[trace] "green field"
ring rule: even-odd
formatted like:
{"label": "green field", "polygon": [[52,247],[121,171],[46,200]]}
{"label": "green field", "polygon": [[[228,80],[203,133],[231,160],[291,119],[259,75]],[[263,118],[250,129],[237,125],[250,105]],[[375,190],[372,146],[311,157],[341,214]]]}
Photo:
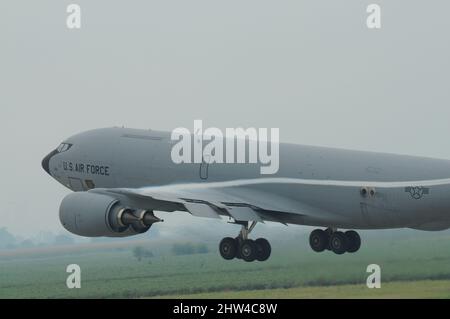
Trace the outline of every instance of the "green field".
{"label": "green field", "polygon": [[[450,238],[447,232],[445,236],[429,238],[381,239],[367,241],[359,253],[338,256],[328,252],[319,254],[311,252],[307,245],[307,237],[299,239],[299,244],[292,242],[274,242],[271,260],[263,263],[246,263],[240,260],[224,261],[217,255],[215,244],[210,245],[211,253],[181,256],[174,256],[168,248],[163,248],[150,242],[147,247],[154,252],[154,257],[137,262],[132,253],[133,244],[128,247],[86,250],[66,252],[62,249],[44,254],[32,255],[11,255],[0,257],[0,298],[131,298],[175,296],[179,297],[258,298],[263,297],[286,298],[341,298],[364,297],[410,298],[419,297],[450,298]],[[382,289],[368,289],[365,285],[367,275],[366,266],[375,263],[382,267]],[[75,263],[81,266],[82,289],[68,289],[65,283],[68,275],[65,271],[67,265]]]}
{"label": "green field", "polygon": [[442,298],[450,298],[450,280],[429,280],[427,281],[416,281],[394,282],[384,283],[380,289],[368,289],[363,285],[340,285],[324,287],[301,287],[282,289],[280,288],[268,290],[227,291],[221,292],[204,293],[185,295],[174,295],[155,297],[153,298],[173,298],[196,299],[264,299],[268,298],[281,299],[334,298],[348,298],[352,299],[375,298],[386,298],[390,299],[397,298],[431,298],[435,299]]}

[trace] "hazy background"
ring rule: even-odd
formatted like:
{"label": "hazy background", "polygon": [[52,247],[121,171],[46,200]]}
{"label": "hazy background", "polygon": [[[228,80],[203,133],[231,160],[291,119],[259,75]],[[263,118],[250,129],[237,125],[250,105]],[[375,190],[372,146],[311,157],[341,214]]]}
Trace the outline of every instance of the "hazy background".
{"label": "hazy background", "polygon": [[[205,127],[280,127],[281,140],[299,143],[450,158],[450,81],[449,1],[393,1],[329,0],[314,1],[210,0],[112,1],[11,0],[0,2],[0,127],[1,163],[0,192],[1,196],[0,225],[19,235],[30,236],[44,231],[61,232],[57,209],[67,191],[40,168],[42,158],[68,136],[90,128],[116,126],[170,130],[179,126],[192,128],[194,119],[203,119]],[[186,216],[170,220],[159,229],[215,227],[218,223]],[[82,8],[82,30],[67,30],[66,25],[66,5],[77,2]],[[366,26],[366,7],[370,2],[382,5],[382,30],[369,30]]]}

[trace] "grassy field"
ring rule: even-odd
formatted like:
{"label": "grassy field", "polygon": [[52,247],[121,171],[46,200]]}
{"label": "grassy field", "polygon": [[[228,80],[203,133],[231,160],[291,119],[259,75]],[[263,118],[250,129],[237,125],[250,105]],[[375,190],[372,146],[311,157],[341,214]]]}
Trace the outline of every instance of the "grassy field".
{"label": "grassy field", "polygon": [[[73,251],[41,254],[0,257],[0,298],[134,298],[163,296],[233,297],[316,298],[378,297],[399,298],[429,297],[450,298],[450,238],[448,237],[394,240],[390,239],[368,241],[359,253],[337,256],[329,252],[319,254],[311,252],[306,243],[306,237],[297,243],[274,242],[271,260],[263,263],[246,263],[240,260],[226,261],[221,259],[215,249],[215,245],[211,244],[211,253],[185,256],[173,256],[168,249],[149,246],[156,256],[139,262],[133,256],[131,248]],[[369,290],[365,285],[367,275],[366,266],[374,263],[380,265],[382,270],[382,288]],[[74,263],[81,266],[82,289],[67,289],[66,284],[66,266]]]}
{"label": "grassy field", "polygon": [[259,290],[231,291],[216,292],[185,295],[180,295],[158,296],[153,298],[169,298],[200,299],[265,299],[269,298],[280,299],[336,298],[356,299],[379,298],[391,299],[400,298],[431,298],[435,299],[450,298],[450,280],[431,280],[426,281],[391,282],[383,284],[380,289],[368,289],[364,284],[354,285],[342,285],[323,287],[300,287],[283,289]]}

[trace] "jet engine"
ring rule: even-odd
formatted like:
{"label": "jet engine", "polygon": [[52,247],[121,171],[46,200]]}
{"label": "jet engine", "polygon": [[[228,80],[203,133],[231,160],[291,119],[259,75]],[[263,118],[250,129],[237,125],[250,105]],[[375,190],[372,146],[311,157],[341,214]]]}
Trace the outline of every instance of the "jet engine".
{"label": "jet engine", "polygon": [[68,195],[64,198],[60,206],[59,216],[62,224],[68,231],[77,235],[88,237],[123,237],[135,235],[143,233],[149,230],[152,224],[162,220],[153,215],[153,211],[143,210],[136,210],[128,208],[122,205],[119,200],[111,196],[100,194],[85,192],[76,192]]}

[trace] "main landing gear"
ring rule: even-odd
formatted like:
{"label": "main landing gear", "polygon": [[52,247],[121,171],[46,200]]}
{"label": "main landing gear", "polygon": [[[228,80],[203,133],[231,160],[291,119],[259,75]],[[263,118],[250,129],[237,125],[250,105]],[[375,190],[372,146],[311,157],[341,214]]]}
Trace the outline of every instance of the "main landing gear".
{"label": "main landing gear", "polygon": [[361,239],[358,233],[352,230],[344,232],[338,231],[329,228],[325,230],[317,229],[311,232],[309,240],[312,249],[317,252],[321,252],[325,250],[330,250],[337,254],[344,254],[345,252],[352,253],[358,251],[361,245]]}
{"label": "main landing gear", "polygon": [[219,243],[219,251],[222,257],[227,260],[230,260],[235,258],[242,259],[247,262],[258,261],[265,261],[270,257],[271,251],[271,246],[267,239],[261,238],[254,240],[249,239],[248,236],[257,223],[253,221],[250,227],[248,222],[241,222],[242,228],[237,238],[226,237]]}

